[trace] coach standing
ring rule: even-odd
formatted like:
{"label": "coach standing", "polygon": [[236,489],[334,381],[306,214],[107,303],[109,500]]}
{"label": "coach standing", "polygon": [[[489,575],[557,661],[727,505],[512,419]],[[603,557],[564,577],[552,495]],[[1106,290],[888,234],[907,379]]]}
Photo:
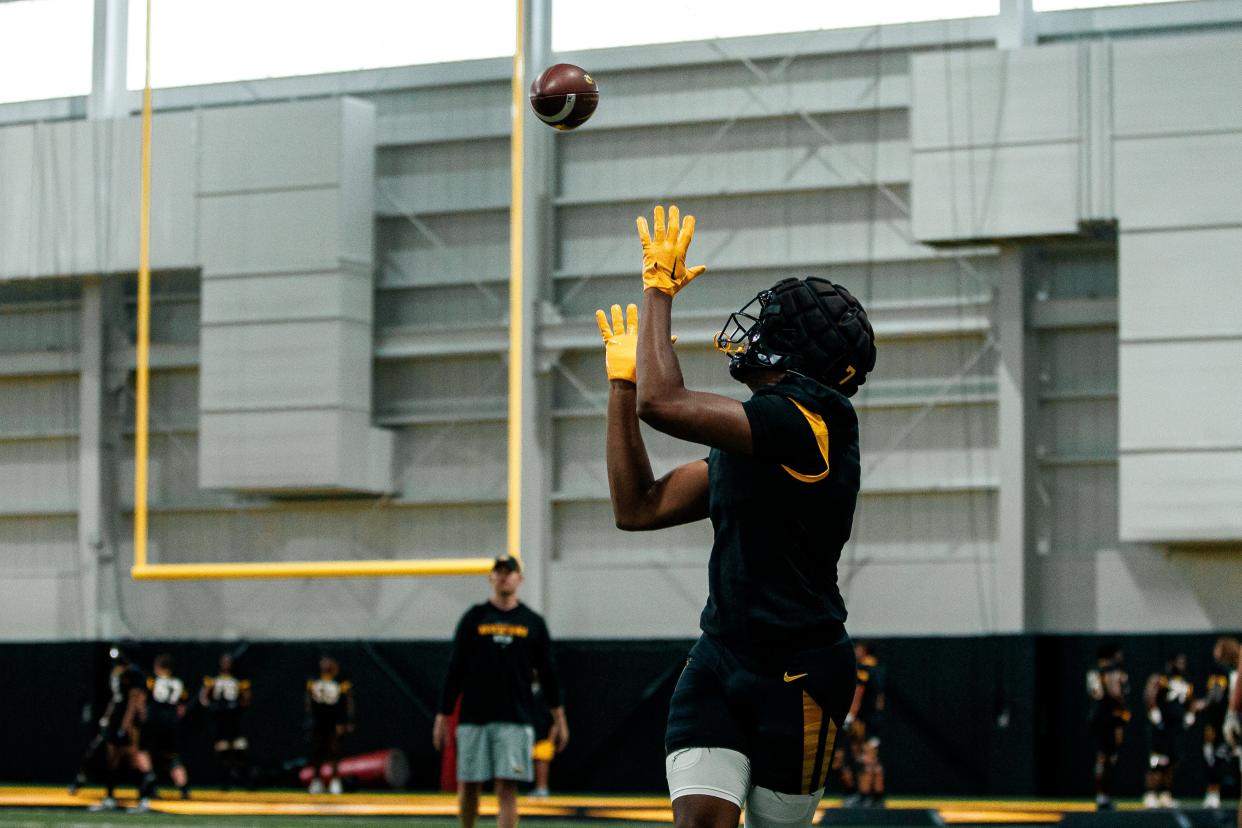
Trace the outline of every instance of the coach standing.
{"label": "coach standing", "polygon": [[537,674],[553,718],[550,736],[558,751],[564,749],[569,736],[558,680],[551,655],[549,634],[543,618],[518,600],[518,589],[523,579],[519,560],[504,555],[496,559],[490,576],[491,599],[468,609],[457,626],[449,670],[433,729],[433,744],[442,751],[448,738],[448,718],[461,695],[460,723],[457,729],[457,766],[459,817],[463,828],[473,828],[477,818],[480,789],[485,781],[494,780],[498,804],[497,828],[514,828],[518,822],[517,785],[532,780],[535,710],[531,684]]}

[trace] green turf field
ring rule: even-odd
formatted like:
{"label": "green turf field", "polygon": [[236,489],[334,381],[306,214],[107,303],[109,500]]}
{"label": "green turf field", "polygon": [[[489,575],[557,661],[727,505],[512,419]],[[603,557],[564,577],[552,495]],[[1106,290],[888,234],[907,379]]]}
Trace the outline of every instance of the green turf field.
{"label": "green turf field", "polygon": [[[131,815],[123,813],[89,813],[82,809],[7,809],[0,809],[0,828],[43,828],[54,825],[64,828],[113,826],[131,828],[183,828],[187,826],[258,826],[262,828],[286,828],[290,826],[311,826],[315,828],[357,828],[368,825],[394,825],[402,823],[420,828],[458,828],[457,819],[432,817],[388,817],[226,816],[210,815],[198,816],[159,814]],[[524,828],[583,828],[583,821],[523,818],[520,825]],[[650,828],[651,823],[609,821],[608,828]],[[494,825],[494,819],[480,818],[479,826]]]}

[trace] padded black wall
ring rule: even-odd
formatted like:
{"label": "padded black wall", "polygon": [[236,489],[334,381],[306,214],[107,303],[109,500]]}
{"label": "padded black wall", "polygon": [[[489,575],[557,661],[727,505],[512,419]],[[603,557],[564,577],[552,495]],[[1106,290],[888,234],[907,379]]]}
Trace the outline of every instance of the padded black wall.
{"label": "padded black wall", "polygon": [[[1084,678],[1102,636],[998,636],[981,638],[895,638],[876,641],[887,668],[889,713],[883,748],[891,792],[899,794],[1088,796],[1091,792],[1091,747],[1085,725],[1087,706]],[[237,671],[254,682],[254,703],[247,715],[254,759],[272,784],[290,784],[292,776],[278,769],[304,753],[302,690],[321,653],[333,653],[357,687],[357,728],[346,748],[351,753],[398,746],[410,756],[413,788],[430,789],[437,785],[439,760],[430,743],[430,724],[450,652],[446,642],[256,642],[248,645],[184,642],[143,642],[136,650],[145,668],[157,652],[172,652],[176,670],[194,690],[224,649],[240,650]],[[556,646],[572,732],[571,747],[553,766],[553,786],[560,791],[662,791],[663,785],[662,737],[668,701],[691,641],[560,641]],[[0,687],[6,742],[22,748],[0,752],[0,780],[10,782],[67,782],[93,731],[92,717],[83,717],[84,706],[100,711],[106,697],[107,643],[14,643],[0,645],[0,656],[9,667]],[[1132,682],[1131,707],[1140,708],[1142,682],[1173,651],[1186,651],[1196,681],[1206,676],[1214,635],[1110,636],[1125,647]],[[202,710],[192,710],[187,720],[187,761],[194,783],[212,785],[217,779],[210,751],[210,728]],[[1147,751],[1143,718],[1139,714],[1129,729],[1118,776],[1119,794],[1139,794]],[[1203,771],[1198,728],[1187,733],[1177,792],[1186,798],[1201,795]]]}

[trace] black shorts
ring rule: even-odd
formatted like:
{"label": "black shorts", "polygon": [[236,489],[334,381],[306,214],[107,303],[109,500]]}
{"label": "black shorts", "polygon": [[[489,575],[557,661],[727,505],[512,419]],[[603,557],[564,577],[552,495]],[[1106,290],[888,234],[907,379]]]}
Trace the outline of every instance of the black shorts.
{"label": "black shorts", "polygon": [[310,753],[309,760],[311,764],[318,765],[327,762],[336,762],[340,757],[342,741],[335,724],[328,725],[317,725],[312,729],[310,739]]}
{"label": "black shorts", "polygon": [[241,710],[226,710],[216,712],[214,718],[214,733],[215,741],[232,743],[243,736],[242,729]]}
{"label": "black shorts", "polygon": [[751,784],[787,794],[809,794],[823,787],[830,767],[836,734],[851,705],[856,681],[856,669],[852,643],[843,631],[840,640],[823,648],[797,652],[785,657],[757,659],[740,655],[706,634],[693,647],[672,697],[665,742],[667,754],[684,748],[717,747],[735,750],[747,756],[751,764]]}
{"label": "black shorts", "polygon": [[1170,724],[1166,723],[1163,727],[1148,726],[1150,753],[1153,757],[1167,757],[1171,762],[1175,762],[1179,756],[1180,736],[1180,722]]}
{"label": "black shorts", "polygon": [[141,740],[141,748],[149,753],[154,761],[173,767],[180,765],[180,754],[182,750],[182,745],[180,724],[176,723],[157,721],[149,721],[142,727]]}
{"label": "black shorts", "polygon": [[1110,715],[1103,715],[1092,718],[1091,723],[1092,738],[1096,753],[1114,757],[1119,751],[1122,743],[1124,719]]}

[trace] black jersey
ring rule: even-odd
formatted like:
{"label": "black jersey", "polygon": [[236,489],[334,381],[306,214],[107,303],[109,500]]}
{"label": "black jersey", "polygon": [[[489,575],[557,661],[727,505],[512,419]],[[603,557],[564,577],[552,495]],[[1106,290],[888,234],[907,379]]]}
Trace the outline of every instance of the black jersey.
{"label": "black jersey", "polygon": [[1204,705],[1201,716],[1205,724],[1210,725],[1219,733],[1227,713],[1230,687],[1230,674],[1222,668],[1218,667],[1208,677],[1205,684],[1203,701]]}
{"label": "black jersey", "polygon": [[[837,584],[837,567],[843,547],[850,535],[860,481],[859,439],[856,413],[846,397],[808,378],[789,374],[778,383],[762,387],[743,405],[751,427],[753,451],[751,457],[714,448],[709,455],[709,512],[715,534],[709,565],[709,596],[701,617],[702,630],[737,648],[754,651],[793,651],[831,644],[842,635],[846,609]],[[812,422],[822,421],[827,433],[817,436]]]}
{"label": "black jersey", "polygon": [[220,673],[216,675],[204,677],[203,686],[207,700],[208,709],[217,714],[228,714],[235,713],[241,709],[244,695],[250,690],[250,680],[240,679],[230,673]]}
{"label": "black jersey", "polygon": [[323,673],[319,678],[308,680],[306,684],[306,696],[314,730],[334,730],[336,726],[350,723],[353,713],[353,686],[350,681]]}
{"label": "black jersey", "polygon": [[531,686],[537,674],[546,704],[552,709],[561,706],[559,682],[552,657],[550,638],[545,622],[540,615],[521,603],[511,610],[502,610],[489,601],[469,608],[456,628],[452,657],[441,700],[440,712],[451,715],[459,694],[462,699],[460,722],[472,724],[504,722],[534,725],[538,719]]}
{"label": "black jersey", "polygon": [[[1091,701],[1090,718],[1097,721],[1108,720],[1126,721],[1131,717],[1125,700],[1129,693],[1129,685],[1128,676],[1118,661],[1104,661],[1099,663],[1095,669],[1088,671],[1086,681],[1088,695]],[[1110,684],[1115,682],[1122,698],[1117,698],[1109,692]]]}
{"label": "black jersey", "polygon": [[1194,697],[1193,685],[1185,676],[1178,672],[1173,672],[1157,674],[1155,703],[1160,712],[1164,726],[1172,728],[1180,728],[1186,714],[1189,710]]}
{"label": "black jersey", "polygon": [[886,677],[885,667],[873,656],[867,655],[858,662],[856,675],[858,683],[864,689],[857,715],[858,720],[871,725],[878,725],[882,715],[880,700],[883,694]]}
{"label": "black jersey", "polygon": [[157,674],[147,678],[147,687],[149,695],[146,720],[151,723],[162,725],[176,724],[180,720],[179,708],[186,702],[188,695],[182,680],[173,675],[161,675]]}
{"label": "black jersey", "polygon": [[146,692],[147,684],[146,676],[137,665],[115,665],[109,675],[109,684],[110,698],[104,717],[107,724],[119,725],[127,706],[130,691],[135,689]]}

